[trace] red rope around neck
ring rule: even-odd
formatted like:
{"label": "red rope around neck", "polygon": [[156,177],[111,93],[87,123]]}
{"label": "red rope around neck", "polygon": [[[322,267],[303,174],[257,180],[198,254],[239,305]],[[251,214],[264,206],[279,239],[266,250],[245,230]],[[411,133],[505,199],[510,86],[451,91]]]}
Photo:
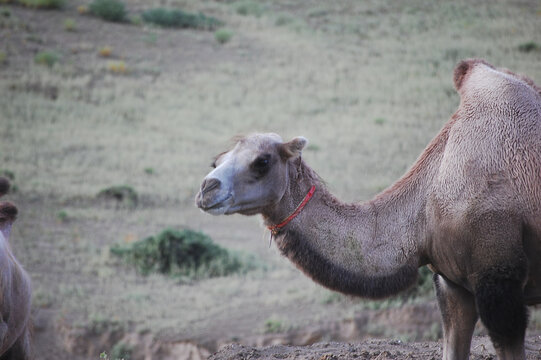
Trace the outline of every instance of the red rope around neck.
{"label": "red rope around neck", "polygon": [[268,226],[268,228],[273,236],[277,235],[280,229],[284,227],[300,213],[315,193],[316,187],[314,184],[310,189],[309,191],[302,201],[291,215],[289,215],[286,219],[279,223],[280,224]]}

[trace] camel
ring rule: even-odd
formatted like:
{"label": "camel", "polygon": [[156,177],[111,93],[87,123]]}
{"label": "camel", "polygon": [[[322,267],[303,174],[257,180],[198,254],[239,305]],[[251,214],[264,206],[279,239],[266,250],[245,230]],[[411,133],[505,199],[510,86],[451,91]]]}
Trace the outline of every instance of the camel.
{"label": "camel", "polygon": [[261,214],[279,250],[307,275],[324,286],[342,293],[377,299],[395,294],[415,284],[419,267],[426,265],[432,270],[443,327],[443,359],[468,359],[475,323],[480,319],[486,328],[500,359],[525,359],[524,340],[528,317],[526,305],[541,303],[541,91],[532,81],[504,69],[497,69],[483,60],[471,59],[460,62],[454,71],[454,85],[461,98],[460,106],[403,177],[369,201],[351,204],[339,201],[327,190],[323,182],[301,157],[308,140],[299,136],[285,143],[277,134],[255,134],[239,139],[232,149],[217,156],[212,171],[203,179],[195,204],[205,212],[216,215],[237,213],[247,215]]}
{"label": "camel", "polygon": [[[0,360],[27,360],[32,358],[30,342],[30,328],[31,294],[30,279],[12,253],[8,242],[12,225],[18,213],[17,207],[9,202],[0,202],[0,326]],[[8,180],[0,177],[0,196],[5,195],[10,187]]]}

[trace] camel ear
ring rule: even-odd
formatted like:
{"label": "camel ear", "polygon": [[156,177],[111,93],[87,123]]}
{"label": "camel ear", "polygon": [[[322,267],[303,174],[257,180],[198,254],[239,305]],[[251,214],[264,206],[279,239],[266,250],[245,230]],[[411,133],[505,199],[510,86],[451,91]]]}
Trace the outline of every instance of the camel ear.
{"label": "camel ear", "polygon": [[281,154],[284,159],[294,158],[301,157],[302,149],[307,145],[308,141],[305,137],[300,136],[295,138],[288,142],[281,145]]}

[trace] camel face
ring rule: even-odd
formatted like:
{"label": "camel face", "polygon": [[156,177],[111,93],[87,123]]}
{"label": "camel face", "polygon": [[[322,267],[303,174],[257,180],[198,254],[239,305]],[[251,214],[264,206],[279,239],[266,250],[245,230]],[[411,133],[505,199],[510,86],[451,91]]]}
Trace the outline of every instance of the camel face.
{"label": "camel face", "polygon": [[219,155],[213,165],[215,168],[204,178],[199,192],[196,197],[196,205],[204,211],[214,215],[240,213],[246,215],[260,214],[262,210],[279,202],[286,191],[288,183],[286,162],[299,156],[306,142],[305,138],[296,138],[287,143],[283,143],[281,138],[275,134],[254,134],[239,140],[232,150]]}

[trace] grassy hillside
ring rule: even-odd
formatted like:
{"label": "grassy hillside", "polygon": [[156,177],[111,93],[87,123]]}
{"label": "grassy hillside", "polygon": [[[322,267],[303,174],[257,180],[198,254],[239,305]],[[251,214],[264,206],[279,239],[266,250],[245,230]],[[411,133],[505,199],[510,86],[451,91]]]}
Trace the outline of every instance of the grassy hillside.
{"label": "grassy hillside", "polygon": [[[452,69],[461,58],[478,57],[527,75],[541,84],[541,5],[535,1],[407,1],[301,1],[279,0],[225,2],[186,0],[168,0],[167,7],[219,18],[231,38],[222,44],[212,30],[162,28],[141,23],[136,17],[154,5],[142,0],[125,1],[130,23],[112,23],[79,11],[86,1],[72,0],[61,9],[46,11],[0,1],[0,169],[13,172],[17,190],[9,198],[20,206],[20,216],[11,238],[16,254],[33,277],[34,305],[57,326],[100,329],[116,326],[175,339],[228,339],[266,330],[269,321],[279,322],[284,329],[299,328],[326,320],[347,318],[371,304],[334,295],[314,284],[280,256],[263,232],[259,219],[236,216],[216,218],[198,212],[192,201],[214,155],[226,148],[233,135],[272,130],[287,139],[301,134],[311,140],[304,157],[327,182],[331,190],[344,200],[366,200],[400,177],[456,109],[459,99],[452,85]],[[208,234],[221,247],[256,255],[262,265],[252,273],[194,281],[154,275],[144,277],[109,254],[113,244],[128,244],[158,233],[167,228],[188,228]],[[104,199],[96,194],[118,184],[129,187],[138,195],[135,203]],[[53,54],[50,67],[35,57],[44,50]]]}

